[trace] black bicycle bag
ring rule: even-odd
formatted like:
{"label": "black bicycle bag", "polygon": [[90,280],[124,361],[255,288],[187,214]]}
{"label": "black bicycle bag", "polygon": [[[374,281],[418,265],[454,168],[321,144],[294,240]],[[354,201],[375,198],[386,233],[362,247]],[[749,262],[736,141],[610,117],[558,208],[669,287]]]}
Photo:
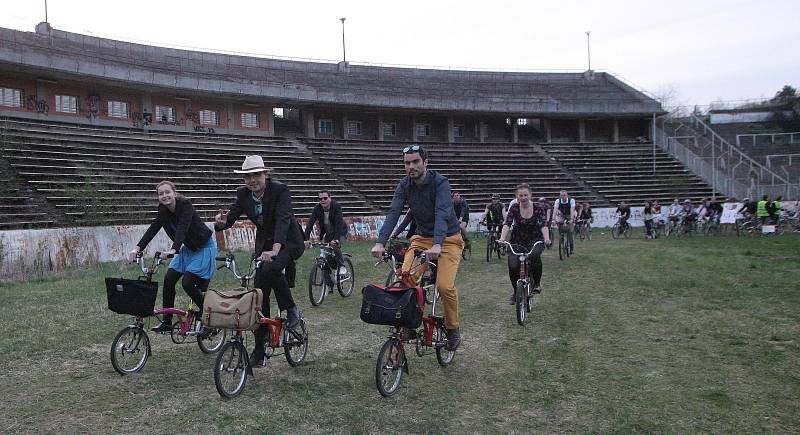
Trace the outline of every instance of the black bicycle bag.
{"label": "black bicycle bag", "polygon": [[155,282],[149,282],[142,280],[135,280],[119,278],[106,278],[105,281],[107,293],[107,301],[109,309],[119,314],[124,314],[136,316],[152,316],[159,285]]}
{"label": "black bicycle bag", "polygon": [[417,328],[421,325],[424,302],[422,289],[418,287],[411,288],[393,287],[386,287],[375,285],[367,285],[362,290],[362,304],[359,318],[366,323],[381,325]]}

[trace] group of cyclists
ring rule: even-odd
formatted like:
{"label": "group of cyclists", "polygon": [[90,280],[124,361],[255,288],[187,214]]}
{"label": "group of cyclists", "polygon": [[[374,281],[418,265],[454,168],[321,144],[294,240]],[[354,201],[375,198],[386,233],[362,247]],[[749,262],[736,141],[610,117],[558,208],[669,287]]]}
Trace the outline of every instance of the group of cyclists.
{"label": "group of cyclists", "polygon": [[[164,280],[163,307],[174,307],[176,283],[180,280],[186,293],[202,311],[203,294],[214,274],[217,249],[214,233],[228,229],[244,216],[256,226],[254,254],[261,262],[255,274],[254,285],[263,291],[262,315],[269,316],[270,294],[274,290],[279,310],[286,312],[286,326],[291,329],[300,324],[300,314],[290,291],[295,279],[296,262],[310,245],[308,239],[316,225],[318,237],[334,248],[337,264],[343,265],[341,249],[346,239],[348,226],[344,222],[341,208],[328,191],[319,191],[319,203],[312,212],[304,230],[293,214],[291,193],[287,185],[272,179],[261,156],[247,156],[237,173],[242,175],[244,185],[237,190],[232,204],[214,216],[213,231],[205,224],[189,200],[182,196],[171,181],[163,181],[157,185],[158,213],[141,239],[129,254],[131,258],[142,252],[162,227],[173,242],[171,248],[161,254],[163,259],[172,258]],[[461,344],[460,298],[455,280],[467,241],[466,228],[469,221],[469,205],[442,174],[428,168],[428,153],[421,145],[402,148],[405,176],[398,183],[371,255],[381,259],[388,241],[404,230],[410,243],[401,268],[408,271],[412,266],[415,251],[424,251],[428,259],[437,263],[436,284],[444,307],[448,350],[453,351]],[[579,203],[563,190],[552,204],[543,198],[533,199],[531,186],[523,183],[516,186],[515,197],[506,209],[499,194],[493,194],[485,208],[481,221],[502,242],[509,242],[533,254],[529,257],[533,292],[541,293],[542,262],[541,253],[551,242],[551,226],[556,227],[572,241],[574,231],[584,226],[590,229],[593,221],[592,209],[588,203]],[[695,208],[688,198],[682,203],[676,198],[665,212],[657,201],[647,201],[643,210],[648,238],[656,226],[680,222],[687,227],[699,219],[719,220],[723,209],[718,202],[705,199]],[[766,220],[775,217],[775,210],[780,210],[780,197],[771,202],[765,197],[757,202],[746,200],[742,211]],[[264,341],[268,332],[265,324],[255,331],[255,344],[250,360],[252,368],[259,366],[265,357]],[[520,274],[519,258],[508,255],[508,274],[513,292]],[[631,215],[630,205],[622,201],[616,210],[620,225],[627,225]],[[153,330],[164,333],[173,327],[168,315]],[[401,212],[408,207],[404,222],[397,226]]]}

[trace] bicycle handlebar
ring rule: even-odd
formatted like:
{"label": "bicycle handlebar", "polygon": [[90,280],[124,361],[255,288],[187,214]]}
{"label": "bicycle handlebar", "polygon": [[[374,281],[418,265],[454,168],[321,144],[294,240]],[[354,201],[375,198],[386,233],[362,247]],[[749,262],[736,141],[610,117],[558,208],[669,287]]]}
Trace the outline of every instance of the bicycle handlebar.
{"label": "bicycle handlebar", "polygon": [[535,248],[538,244],[543,244],[544,242],[540,240],[538,241],[537,241],[532,245],[530,250],[526,253],[522,252],[518,252],[514,250],[514,245],[507,241],[497,241],[497,243],[503,244],[507,246],[510,251],[513,255],[517,255],[530,256],[533,252]]}
{"label": "bicycle handlebar", "polygon": [[[139,267],[142,273],[146,275],[154,275],[157,271],[159,267],[162,262],[161,253],[160,251],[155,251],[152,264],[150,268],[146,266],[143,252],[139,252],[137,253],[134,261]],[[166,257],[169,259],[174,257],[174,254],[170,254]]]}
{"label": "bicycle handlebar", "polygon": [[237,268],[235,257],[232,253],[228,253],[225,257],[216,257],[216,261],[224,261],[225,263],[217,268],[218,270],[224,267],[228,269],[233,273],[234,277],[241,280],[243,278],[249,280],[253,278],[257,269],[259,268],[262,262],[255,253],[251,255],[250,270],[245,274],[240,274]]}

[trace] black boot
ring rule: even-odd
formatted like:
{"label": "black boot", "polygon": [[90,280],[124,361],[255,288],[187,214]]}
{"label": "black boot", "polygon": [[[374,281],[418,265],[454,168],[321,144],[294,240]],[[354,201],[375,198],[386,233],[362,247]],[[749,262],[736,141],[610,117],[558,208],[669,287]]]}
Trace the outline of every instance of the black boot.
{"label": "black boot", "polygon": [[250,356],[249,362],[251,367],[260,367],[264,365],[265,353],[265,341],[268,331],[267,325],[260,325],[255,332],[255,345],[253,350]]}
{"label": "black boot", "polygon": [[161,333],[169,333],[172,329],[172,315],[164,315],[160,323],[156,326],[150,329],[154,332]]}

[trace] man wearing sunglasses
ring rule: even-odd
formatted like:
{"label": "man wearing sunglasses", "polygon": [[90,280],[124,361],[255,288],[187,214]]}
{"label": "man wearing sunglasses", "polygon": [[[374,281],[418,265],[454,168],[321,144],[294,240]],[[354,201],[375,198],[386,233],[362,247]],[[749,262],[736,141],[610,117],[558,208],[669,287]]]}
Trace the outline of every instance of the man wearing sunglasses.
{"label": "man wearing sunglasses", "polygon": [[[261,157],[254,155],[246,157],[241,170],[233,171],[243,175],[245,186],[237,189],[236,200],[227,213],[220,209],[215,218],[215,230],[222,231],[231,227],[243,213],[256,225],[255,253],[262,262],[254,277],[254,286],[263,290],[262,314],[269,316],[270,292],[274,289],[279,309],[287,311],[287,327],[293,330],[299,323],[299,313],[291,294],[288,282],[283,270],[288,274],[294,274],[295,262],[304,252],[303,233],[293,214],[290,190],[286,185],[271,179]],[[255,347],[250,357],[251,366],[261,366],[265,357],[264,344],[268,331],[268,325],[262,324],[255,332]]]}
{"label": "man wearing sunglasses", "polygon": [[[329,191],[321,191],[318,196],[320,201],[315,207],[312,212],[305,229],[306,249],[312,244],[308,240],[316,222],[318,229],[318,239],[326,243],[330,243],[334,251],[337,265],[341,267],[344,263],[343,255],[341,250],[347,235],[348,227],[343,219],[342,207],[338,202],[332,199]],[[332,285],[329,289],[332,293]]]}
{"label": "man wearing sunglasses", "polygon": [[415,250],[424,250],[429,260],[436,261],[438,266],[436,286],[439,290],[445,313],[445,324],[447,331],[447,350],[456,350],[460,344],[459,298],[455,280],[464,247],[464,242],[461,236],[459,222],[454,211],[449,180],[434,170],[427,170],[428,158],[426,150],[420,144],[403,148],[403,158],[406,175],[397,186],[388,212],[379,233],[378,239],[371,252],[374,257],[381,258],[385,245],[397,223],[404,206],[408,205],[410,214],[416,224],[416,234],[410,240],[410,246],[404,259],[403,270],[409,270],[412,265]]}

